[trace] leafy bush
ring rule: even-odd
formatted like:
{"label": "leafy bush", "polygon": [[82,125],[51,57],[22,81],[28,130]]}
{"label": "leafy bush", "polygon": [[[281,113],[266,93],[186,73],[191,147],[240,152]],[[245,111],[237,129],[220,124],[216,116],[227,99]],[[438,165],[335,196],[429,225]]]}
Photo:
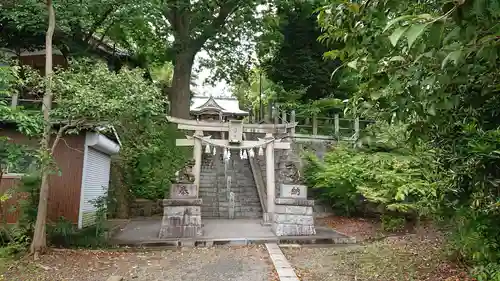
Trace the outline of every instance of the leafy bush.
{"label": "leafy bush", "polygon": [[[447,219],[455,229],[451,244],[459,258],[470,265],[477,267],[482,280],[494,280],[499,278],[490,272],[498,271],[500,244],[498,224],[500,220],[500,129],[499,67],[498,28],[500,5],[496,0],[471,0],[467,1],[403,1],[333,1],[319,14],[319,21],[324,31],[321,39],[328,43],[342,42],[338,49],[332,50],[324,55],[333,59],[342,59],[350,70],[358,75],[359,88],[351,93],[349,110],[377,120],[397,120],[407,124],[412,137],[407,143],[418,146],[424,141],[434,154],[434,160],[425,165],[436,169],[423,169],[417,177],[427,176],[432,190],[436,190],[436,200],[434,205],[427,204],[428,193],[422,194],[410,199],[416,202],[420,200],[429,212]],[[418,160],[422,155],[413,153]]]}
{"label": "leafy bush", "polygon": [[108,245],[106,240],[105,233],[106,229],[103,224],[98,222],[94,225],[79,230],[76,225],[62,217],[53,225],[48,225],[47,231],[48,233],[48,241],[53,246],[63,248],[89,248],[104,247]]}
{"label": "leafy bush", "polygon": [[41,178],[39,174],[29,174],[22,177],[18,188],[18,192],[25,194],[19,201],[19,209],[20,213],[19,220],[19,225],[25,229],[29,234],[33,230],[37,215],[39,196],[39,192],[41,184]]}
{"label": "leafy bush", "polygon": [[477,281],[500,281],[500,263],[488,263],[488,264],[475,267],[472,271],[471,274]]}
{"label": "leafy bush", "polygon": [[382,228],[385,231],[394,232],[402,230],[405,226],[406,220],[404,217],[398,216],[393,216],[385,214],[381,216]]}
{"label": "leafy bush", "polygon": [[495,263],[500,263],[500,226],[495,218],[486,214],[475,211],[465,207],[457,211],[457,215],[453,218],[452,222],[453,230],[451,238],[449,242],[453,255],[467,264],[480,264],[485,265]]}
{"label": "leafy bush", "polygon": [[105,235],[107,230],[105,225],[107,210],[106,204],[107,200],[107,195],[103,195],[91,201],[91,202],[96,209],[95,214],[95,221],[94,225],[82,229],[78,229],[77,226],[63,217],[60,217],[56,223],[52,225],[48,225],[48,241],[54,246],[66,248],[74,247],[81,248],[87,248],[102,247],[107,245]]}
{"label": "leafy bush", "polygon": [[130,192],[131,197],[155,200],[156,199],[163,199],[171,184],[170,180],[176,172],[184,163],[187,158],[187,151],[175,145],[176,138],[182,138],[182,134],[176,130],[174,126],[166,123],[162,120],[149,120],[142,122],[130,122],[123,126],[119,131],[122,143],[122,149],[120,153],[120,158],[113,163],[119,166],[119,170],[121,174],[121,183],[115,182],[111,185],[124,184]]}
{"label": "leafy bush", "polygon": [[321,190],[321,196],[331,203],[334,209],[341,210],[349,214],[362,211],[365,201],[381,206],[383,210],[419,214],[427,213],[436,200],[439,186],[435,179],[434,166],[432,162],[432,150],[417,149],[411,149],[401,144],[404,140],[404,134],[400,134],[401,126],[383,126],[386,130],[385,134],[381,134],[376,138],[370,138],[370,134],[374,132],[381,133],[379,125],[370,128],[365,138],[367,145],[362,148],[354,148],[341,144],[324,156],[324,163],[320,163],[314,156],[309,155],[305,178],[309,185]]}
{"label": "leafy bush", "polygon": [[25,228],[17,226],[8,226],[0,228],[0,258],[6,258],[19,255],[25,252],[31,242],[31,237],[29,232],[27,232]]}
{"label": "leafy bush", "polygon": [[361,193],[357,191],[357,186],[360,182],[359,177],[359,170],[354,169],[349,163],[354,155],[354,151],[347,149],[337,149],[327,154],[324,158],[325,163],[321,163],[319,159],[314,155],[310,154],[307,157],[307,164],[304,171],[306,183],[310,186],[317,190],[316,195],[318,199],[329,203],[336,212],[349,215],[360,212],[363,200]]}

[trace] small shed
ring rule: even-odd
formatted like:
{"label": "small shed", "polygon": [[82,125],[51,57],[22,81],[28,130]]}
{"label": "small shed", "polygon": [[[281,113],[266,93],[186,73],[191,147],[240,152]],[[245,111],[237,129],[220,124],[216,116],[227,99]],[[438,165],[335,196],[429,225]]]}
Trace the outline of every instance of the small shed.
{"label": "small shed", "polygon": [[120,149],[119,143],[97,132],[87,132],[85,138],[83,164],[80,201],[79,207],[78,226],[80,228],[90,225],[95,221],[96,206],[92,203],[100,197],[106,196],[109,186],[110,177],[111,155],[117,154]]}
{"label": "small shed", "polygon": [[[54,157],[60,174],[51,175],[49,181],[50,187],[48,203],[48,220],[54,222],[62,217],[81,228],[92,225],[95,221],[96,207],[94,203],[96,199],[106,195],[109,187],[111,156],[118,153],[120,149],[119,141],[116,134],[105,133],[99,129],[83,131],[76,135],[64,135],[55,150]],[[22,177],[28,173],[29,163],[26,165],[20,165],[7,169],[7,173],[3,175],[0,185],[0,194],[18,185]],[[25,145],[27,151],[31,147],[35,148],[39,140],[29,138],[16,131],[12,125],[6,124],[0,124],[0,136],[8,137],[12,142]],[[0,217],[5,215],[8,223],[16,223],[19,216],[19,211],[10,212],[4,207]],[[23,195],[16,193],[13,198],[9,200],[7,205],[16,205]],[[29,157],[22,162],[31,161]]]}

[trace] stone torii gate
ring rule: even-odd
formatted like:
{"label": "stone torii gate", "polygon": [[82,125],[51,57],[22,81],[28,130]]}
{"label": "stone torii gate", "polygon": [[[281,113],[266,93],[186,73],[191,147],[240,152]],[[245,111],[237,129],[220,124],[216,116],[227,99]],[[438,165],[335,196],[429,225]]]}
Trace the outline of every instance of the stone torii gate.
{"label": "stone torii gate", "polygon": [[[290,149],[290,142],[281,142],[281,139],[274,138],[273,133],[286,133],[288,129],[294,128],[298,123],[276,124],[252,124],[244,123],[239,120],[229,120],[228,122],[187,120],[168,116],[167,118],[169,122],[178,124],[178,129],[183,130],[195,131],[194,136],[187,136],[187,139],[176,139],[176,146],[193,146],[194,168],[193,166],[194,182],[196,189],[196,196],[198,195],[203,151],[203,144],[226,148],[227,149],[249,149],[265,147],[266,153],[266,170],[267,210],[265,210],[264,219],[266,222],[274,211],[275,199],[275,172],[274,149]],[[243,140],[243,133],[265,133],[265,138],[256,140]],[[204,132],[223,132],[223,138],[221,139],[212,139],[211,136],[204,136]],[[224,138],[227,131],[227,139]]]}

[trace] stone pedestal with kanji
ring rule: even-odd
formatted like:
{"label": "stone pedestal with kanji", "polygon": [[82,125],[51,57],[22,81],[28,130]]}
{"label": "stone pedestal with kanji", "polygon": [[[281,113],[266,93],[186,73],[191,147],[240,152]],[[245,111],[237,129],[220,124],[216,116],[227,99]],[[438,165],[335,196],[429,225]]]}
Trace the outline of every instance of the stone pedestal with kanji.
{"label": "stone pedestal with kanji", "polygon": [[164,199],[163,203],[164,209],[162,224],[160,229],[159,238],[176,238],[195,237],[202,236],[203,232],[202,230],[201,211],[202,199],[198,197],[196,184],[186,183],[187,184],[179,183],[177,184],[172,184],[170,192],[170,199]]}
{"label": "stone pedestal with kanji", "polygon": [[316,233],[313,212],[314,200],[307,200],[307,187],[299,184],[287,185],[283,184],[280,188],[280,198],[276,198],[272,224],[272,230],[276,236],[302,236],[315,235]]}

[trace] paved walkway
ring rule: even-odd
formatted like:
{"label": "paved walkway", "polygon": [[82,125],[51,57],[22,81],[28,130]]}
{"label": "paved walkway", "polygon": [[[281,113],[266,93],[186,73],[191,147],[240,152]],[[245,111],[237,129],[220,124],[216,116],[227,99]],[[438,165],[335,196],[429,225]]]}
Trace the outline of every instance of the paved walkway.
{"label": "paved walkway", "polygon": [[[275,237],[270,228],[261,225],[259,219],[240,219],[236,220],[212,219],[204,219],[203,222],[204,226],[203,229],[204,233],[203,238],[221,239],[228,238],[257,237],[264,238]],[[158,235],[161,225],[161,219],[151,219],[147,220],[133,220],[125,226],[125,228],[114,236],[114,239],[125,242],[150,241],[159,240]]]}
{"label": "paved walkway", "polygon": [[[339,241],[334,243],[352,243],[353,241],[349,240],[347,236],[340,234],[329,228],[321,227],[316,228],[317,234],[310,236],[276,237],[273,233],[270,226],[262,226],[259,219],[236,219],[232,220],[226,219],[203,219],[203,236],[195,239],[185,238],[181,240],[191,240],[195,241],[202,240],[224,241],[222,240],[241,241],[246,240],[253,241],[278,242],[279,239],[288,240],[294,240],[295,238],[301,240],[310,240],[317,239],[321,240],[328,239],[338,239]],[[161,218],[156,219],[138,220],[132,220],[120,231],[113,236],[113,243],[121,245],[146,245],[149,243],[158,243],[165,241],[178,240],[176,239],[159,239],[158,234],[160,230],[161,222]],[[239,245],[242,243],[233,243]]]}

